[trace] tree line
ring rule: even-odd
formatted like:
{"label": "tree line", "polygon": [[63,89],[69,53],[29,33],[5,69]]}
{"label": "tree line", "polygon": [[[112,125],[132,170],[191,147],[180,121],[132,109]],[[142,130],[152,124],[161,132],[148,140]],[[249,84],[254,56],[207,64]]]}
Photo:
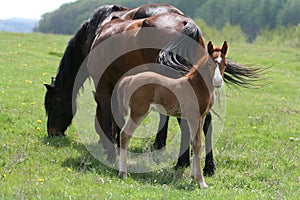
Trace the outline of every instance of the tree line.
{"label": "tree line", "polygon": [[92,12],[99,6],[107,4],[119,4],[131,8],[150,3],[165,3],[170,4],[178,8],[193,19],[201,18],[209,26],[216,28],[217,30],[221,30],[227,23],[236,26],[240,26],[242,31],[244,32],[248,39],[248,41],[253,41],[261,30],[272,30],[278,27],[296,25],[300,23],[300,0],[213,0],[158,0],[116,0],[112,2],[108,0],[78,0],[78,1],[62,5],[60,8],[52,12],[44,14],[34,30],[38,32],[61,34],[74,34],[84,20],[88,19]]}

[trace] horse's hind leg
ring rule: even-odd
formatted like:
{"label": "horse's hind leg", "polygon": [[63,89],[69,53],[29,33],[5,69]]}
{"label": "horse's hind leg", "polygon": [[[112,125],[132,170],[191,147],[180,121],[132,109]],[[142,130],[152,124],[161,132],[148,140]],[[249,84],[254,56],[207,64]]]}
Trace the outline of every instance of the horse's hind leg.
{"label": "horse's hind leg", "polygon": [[208,113],[205,119],[205,122],[203,128],[204,133],[205,137],[205,147],[206,153],[205,162],[205,166],[203,170],[204,174],[204,176],[210,176],[214,174],[216,169],[216,166],[214,160],[212,149],[212,118],[211,113]]}
{"label": "horse's hind leg", "polygon": [[177,120],[180,126],[181,132],[181,140],[179,157],[177,163],[175,167],[174,167],[176,170],[183,167],[187,167],[190,166],[190,132],[189,127],[187,122],[188,121],[183,119],[177,118]]}
{"label": "horse's hind leg", "polygon": [[167,133],[169,117],[162,114],[160,114],[160,120],[157,134],[156,135],[155,141],[153,145],[153,147],[155,150],[159,150],[165,147],[166,145]]}

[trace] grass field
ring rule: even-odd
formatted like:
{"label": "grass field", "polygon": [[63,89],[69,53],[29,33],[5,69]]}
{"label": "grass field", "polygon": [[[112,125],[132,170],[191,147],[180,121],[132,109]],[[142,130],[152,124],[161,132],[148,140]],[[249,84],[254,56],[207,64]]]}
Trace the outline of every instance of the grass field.
{"label": "grass field", "polygon": [[[45,90],[43,83],[50,82],[50,77],[55,75],[62,54],[70,36],[31,34],[0,33],[0,187],[0,199],[298,199],[300,195],[300,155],[300,52],[299,48],[280,46],[266,46],[259,44],[229,43],[230,50],[229,57],[236,62],[263,67],[269,67],[267,77],[269,84],[260,89],[254,90],[230,88],[226,86],[226,117],[223,131],[214,147],[217,169],[215,176],[205,178],[209,189],[199,189],[197,184],[189,179],[189,169],[179,172],[174,171],[169,166],[157,171],[141,174],[131,174],[127,180],[120,180],[117,176],[117,171],[107,167],[91,156],[82,143],[74,125],[69,128],[65,138],[48,138],[46,131],[46,118],[43,105]],[[157,126],[147,128],[155,132]],[[175,128],[171,128],[171,132],[176,132]],[[170,165],[175,165],[175,160]]]}

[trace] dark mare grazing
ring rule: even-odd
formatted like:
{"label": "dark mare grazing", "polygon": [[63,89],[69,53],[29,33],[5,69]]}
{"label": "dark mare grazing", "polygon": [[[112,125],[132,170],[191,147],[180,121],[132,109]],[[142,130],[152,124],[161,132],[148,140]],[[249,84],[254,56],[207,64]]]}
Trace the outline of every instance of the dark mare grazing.
{"label": "dark mare grazing", "polygon": [[[130,9],[117,5],[109,5],[98,8],[92,15],[81,27],[69,42],[60,64],[56,78],[52,80],[50,85],[46,84],[47,90],[45,98],[45,108],[48,116],[47,127],[49,136],[63,136],[65,131],[70,124],[75,113],[76,112],[72,112],[72,92],[74,85],[75,78],[80,68],[90,51],[90,48],[96,34],[96,30],[104,24],[116,17],[138,19],[144,18],[162,13],[175,13],[182,15],[181,11],[176,8],[169,5],[161,4],[156,4],[152,5],[145,5],[135,9]],[[183,159],[180,158],[177,166],[189,166],[189,155]],[[82,76],[80,81],[83,83],[89,75],[84,71],[80,73],[86,76]],[[73,111],[76,110],[76,100],[73,103]],[[108,132],[108,139],[113,140],[112,136]],[[75,89],[73,90],[78,91],[80,87],[79,83]],[[161,148],[164,146],[159,146],[155,145],[156,148]],[[161,130],[167,130],[164,126]],[[164,118],[162,114],[160,118]],[[158,145],[160,142],[156,142]]]}
{"label": "dark mare grazing", "polygon": [[[147,5],[134,9],[130,9],[117,5],[112,5],[102,6],[95,11],[90,18],[90,19],[85,22],[69,42],[59,66],[57,75],[50,85],[45,85],[47,88],[45,99],[45,108],[48,116],[47,127],[49,136],[62,136],[67,128],[70,124],[75,113],[71,111],[76,109],[76,101],[73,102],[73,109],[72,106],[72,94],[73,90],[78,91],[81,85],[79,83],[75,89],[74,82],[79,70],[84,70],[79,74],[86,74],[78,81],[83,83],[89,76],[88,71],[80,67],[90,52],[91,46],[95,38],[97,30],[103,25],[116,17],[130,19],[139,19],[163,13],[176,13],[180,15],[182,14],[179,10],[171,6],[162,4],[157,4],[155,5]],[[225,70],[225,82],[233,83],[239,86],[252,86],[252,80],[259,79],[259,70],[256,70],[245,68],[230,62]],[[159,132],[155,142],[154,147],[158,148],[162,148],[165,144],[167,133],[167,125],[168,120],[161,120]],[[204,174],[213,174],[215,169],[215,165],[213,161],[212,152],[209,152],[206,157],[206,163],[204,170]],[[203,130],[207,137],[211,137],[211,118],[210,113],[206,117]],[[177,167],[189,165],[189,151],[186,151],[178,160]],[[113,141],[112,134],[108,132],[108,136],[112,142]],[[182,132],[189,132],[182,126],[181,126]],[[166,118],[161,115],[161,119]]]}

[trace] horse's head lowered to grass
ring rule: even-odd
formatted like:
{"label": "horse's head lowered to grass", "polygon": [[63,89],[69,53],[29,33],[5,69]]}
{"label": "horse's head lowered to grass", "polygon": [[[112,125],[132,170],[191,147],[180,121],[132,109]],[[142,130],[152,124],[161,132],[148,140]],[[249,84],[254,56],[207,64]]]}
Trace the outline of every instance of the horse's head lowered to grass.
{"label": "horse's head lowered to grass", "polygon": [[47,125],[48,135],[51,136],[64,136],[65,134],[64,132],[71,123],[73,117],[72,108],[72,104],[70,104],[70,102],[69,98],[72,98],[72,96],[61,94],[64,92],[57,88],[56,88],[54,84],[55,80],[53,77],[51,85],[45,84],[47,91],[45,97],[45,107],[46,113],[48,117]]}

